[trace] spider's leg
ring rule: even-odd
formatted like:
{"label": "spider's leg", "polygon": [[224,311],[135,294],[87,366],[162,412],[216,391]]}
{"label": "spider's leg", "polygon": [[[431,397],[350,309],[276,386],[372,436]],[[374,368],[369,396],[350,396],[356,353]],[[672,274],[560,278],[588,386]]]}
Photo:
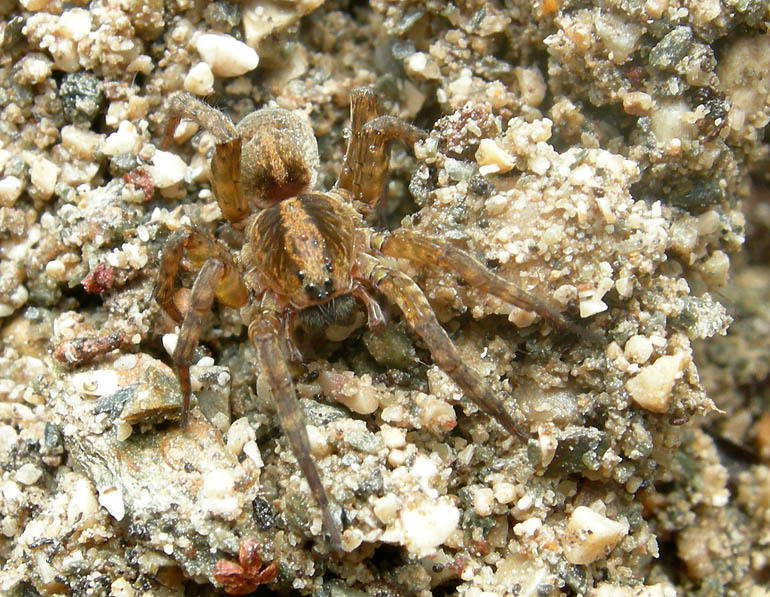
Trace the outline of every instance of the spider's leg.
{"label": "spider's leg", "polygon": [[247,291],[236,266],[227,250],[215,240],[197,229],[185,226],[174,231],[169,237],[161,254],[155,289],[155,298],[163,309],[178,325],[182,324],[184,316],[179,310],[174,301],[178,273],[184,257],[188,261],[191,270],[200,269],[208,258],[216,258],[224,264],[224,272],[216,287],[216,298],[225,305],[238,308],[247,301]]}
{"label": "spider's leg", "polygon": [[281,335],[283,327],[281,315],[276,307],[263,299],[263,306],[249,326],[248,331],[250,339],[258,351],[262,372],[266,377],[271,390],[283,431],[302,472],[321,510],[323,523],[331,545],[335,549],[339,549],[341,538],[330,512],[329,501],[311,454],[306,427],[296,396]]}
{"label": "spider's leg", "polygon": [[[201,232],[191,228],[180,228],[171,235],[161,255],[155,294],[160,305],[181,327],[176,347],[172,356],[175,365],[183,396],[181,411],[181,426],[186,426],[191,394],[191,386],[189,372],[190,359],[199,339],[205,316],[211,308],[215,298],[227,306],[239,307],[244,305],[248,297],[247,289],[229,253],[218,243]],[[185,255],[193,268],[200,269],[190,294],[190,306],[183,315],[174,302],[177,273]]]}
{"label": "spider's leg", "polygon": [[377,258],[367,254],[361,254],[356,263],[357,276],[365,280],[378,289],[390,300],[397,304],[408,323],[427,345],[435,363],[454,380],[467,396],[473,400],[482,410],[494,418],[510,433],[526,439],[527,435],[513,419],[487,383],[480,374],[466,364],[446,332],[441,325],[427,299],[417,284],[407,275],[384,264]]}
{"label": "spider's leg", "polygon": [[199,272],[192,289],[189,308],[185,314],[174,351],[172,357],[180,384],[183,397],[180,415],[180,423],[182,428],[186,428],[192,390],[189,370],[192,353],[197,345],[204,322],[204,318],[210,310],[214,300],[216,286],[223,273],[224,265],[220,261],[213,259],[208,259]]}
{"label": "spider's leg", "polygon": [[211,162],[211,182],[215,196],[224,216],[231,222],[239,222],[249,215],[249,207],[243,192],[241,181],[241,153],[242,143],[241,138],[231,120],[221,112],[188,93],[179,91],[173,94],[169,100],[169,114],[162,146],[167,147],[179,122],[183,118],[193,120],[213,135],[216,140],[216,147]]}
{"label": "spider's leg", "polygon": [[395,117],[387,115],[380,115],[377,96],[370,88],[357,88],[353,93],[351,100],[351,134],[341,172],[336,186],[350,191],[353,199],[370,205],[380,199],[387,172],[389,159],[389,142],[396,139],[411,147],[426,135],[424,131]]}
{"label": "spider's leg", "polygon": [[369,242],[372,249],[388,256],[410,260],[422,264],[437,265],[456,274],[471,286],[527,311],[534,312],[576,335],[598,345],[604,343],[600,336],[573,322],[535,296],[491,271],[466,252],[444,241],[421,236],[413,231],[402,229],[388,233],[371,233]]}

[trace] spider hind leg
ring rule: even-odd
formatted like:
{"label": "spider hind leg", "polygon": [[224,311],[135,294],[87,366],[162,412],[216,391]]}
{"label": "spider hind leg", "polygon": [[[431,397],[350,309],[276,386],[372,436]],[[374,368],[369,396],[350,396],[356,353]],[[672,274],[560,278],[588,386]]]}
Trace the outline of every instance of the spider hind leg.
{"label": "spider hind leg", "polygon": [[373,256],[365,254],[359,257],[357,263],[361,277],[378,289],[390,300],[398,306],[410,327],[420,336],[427,346],[435,363],[451,378],[476,405],[499,422],[508,432],[526,440],[528,435],[506,410],[491,388],[478,372],[466,364],[437,318],[425,295],[416,283],[404,273],[389,267]]}

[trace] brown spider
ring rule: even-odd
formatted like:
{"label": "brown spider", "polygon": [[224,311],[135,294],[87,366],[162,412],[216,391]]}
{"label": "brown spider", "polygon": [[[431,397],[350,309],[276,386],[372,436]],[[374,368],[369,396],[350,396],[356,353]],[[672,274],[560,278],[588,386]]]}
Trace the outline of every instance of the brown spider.
{"label": "brown spider", "polygon": [[276,564],[272,563],[262,568],[262,561],[258,550],[260,546],[255,539],[246,539],[241,542],[239,550],[239,564],[227,560],[221,559],[216,562],[213,571],[214,579],[223,586],[226,593],[233,595],[243,595],[255,591],[258,586],[269,582],[275,578],[278,572]]}
{"label": "brown spider", "polygon": [[[181,425],[186,426],[191,394],[189,366],[207,313],[215,299],[228,306],[238,308],[261,362],[261,369],[271,389],[283,430],[321,511],[325,530],[334,546],[340,545],[340,536],[329,510],[327,495],[311,456],[306,429],[296,398],[288,361],[301,357],[291,335],[294,316],[327,324],[343,322],[354,309],[355,298],[365,306],[370,328],[381,329],[384,323],[382,311],[369,292],[374,289],[399,307],[405,320],[424,341],[435,361],[481,409],[493,417],[511,434],[526,437],[481,375],[464,363],[419,286],[398,268],[394,258],[448,268],[471,285],[509,303],[537,313],[570,330],[587,335],[541,301],[488,270],[470,255],[446,242],[403,229],[392,232],[376,231],[365,224],[364,215],[380,199],[387,171],[389,142],[396,139],[411,147],[426,133],[392,116],[380,114],[375,93],[363,88],[354,90],[351,101],[351,134],[341,173],[335,187],[327,192],[313,192],[317,148],[309,122],[283,109],[262,109],[247,116],[236,126],[222,113],[184,92],[170,97],[170,119],[165,133],[168,140],[182,117],[193,119],[215,136],[217,144],[211,162],[211,182],[218,205],[233,227],[242,230],[245,236],[241,250],[233,253],[224,243],[188,226],[174,231],[161,255],[156,294],[161,307],[182,327],[172,356],[182,388]],[[198,270],[185,314],[174,303],[177,272],[182,264]]]}

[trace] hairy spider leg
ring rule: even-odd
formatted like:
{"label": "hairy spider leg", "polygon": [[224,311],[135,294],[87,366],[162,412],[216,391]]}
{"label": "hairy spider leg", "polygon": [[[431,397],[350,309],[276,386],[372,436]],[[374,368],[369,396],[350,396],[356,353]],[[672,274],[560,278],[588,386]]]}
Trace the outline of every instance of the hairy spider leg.
{"label": "hairy spider leg", "polygon": [[353,91],[351,99],[351,134],[343,164],[336,186],[350,191],[353,200],[372,205],[381,198],[389,163],[389,141],[398,140],[412,148],[416,142],[427,135],[424,131],[393,116],[380,114],[377,96],[370,88],[359,88]]}
{"label": "hairy spider leg", "polygon": [[[163,309],[181,328],[172,357],[177,373],[183,397],[180,413],[181,426],[186,428],[192,391],[189,370],[191,356],[198,342],[205,318],[209,312],[215,298],[220,302],[234,308],[242,307],[248,299],[248,292],[239,272],[226,249],[200,231],[186,227],[175,230],[162,253],[156,286],[156,298]],[[191,291],[189,309],[182,315],[174,301],[177,275],[185,255],[194,269],[199,270]]]}
{"label": "hairy spider leg", "polygon": [[473,369],[466,364],[437,318],[422,290],[409,276],[384,264],[379,258],[363,253],[356,259],[356,274],[383,293],[386,297],[398,306],[407,322],[426,344],[435,363],[485,412],[494,418],[510,433],[526,440],[527,435],[504,408],[484,379]]}
{"label": "hairy spider leg", "polygon": [[372,249],[385,255],[428,265],[436,265],[457,275],[471,286],[525,310],[534,312],[564,329],[597,345],[602,343],[602,337],[571,321],[538,298],[491,271],[466,252],[446,242],[421,236],[413,231],[401,229],[388,233],[371,233],[368,243]]}
{"label": "hairy spider leg", "polygon": [[167,122],[162,147],[167,147],[179,122],[183,118],[195,121],[214,136],[216,140],[216,147],[210,163],[211,174],[210,179],[215,197],[226,219],[234,223],[240,222],[249,215],[249,208],[241,182],[241,154],[242,146],[241,135],[228,116],[186,92],[176,92],[169,98],[169,118]]}
{"label": "hairy spider leg", "polygon": [[249,338],[257,350],[263,373],[267,379],[278,414],[282,428],[302,472],[320,508],[324,527],[328,535],[331,546],[338,550],[342,539],[332,518],[327,495],[312,457],[305,423],[296,396],[291,374],[287,364],[286,351],[281,333],[284,327],[282,320],[282,309],[274,299],[271,291],[267,291],[263,297],[259,308],[253,315],[248,327]]}

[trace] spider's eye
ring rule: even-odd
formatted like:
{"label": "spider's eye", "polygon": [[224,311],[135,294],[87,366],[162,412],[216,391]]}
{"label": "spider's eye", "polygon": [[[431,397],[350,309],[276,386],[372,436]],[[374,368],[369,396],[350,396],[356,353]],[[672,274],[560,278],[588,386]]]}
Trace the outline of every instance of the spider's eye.
{"label": "spider's eye", "polygon": [[324,279],[324,288],[327,292],[331,291],[333,287],[333,283],[331,279],[327,277],[327,278]]}
{"label": "spider's eye", "polygon": [[325,266],[326,271],[330,273],[333,271],[333,267],[331,263],[326,263]]}
{"label": "spider's eye", "polygon": [[296,274],[301,284],[304,280],[305,276],[305,274],[303,270],[299,270]]}

